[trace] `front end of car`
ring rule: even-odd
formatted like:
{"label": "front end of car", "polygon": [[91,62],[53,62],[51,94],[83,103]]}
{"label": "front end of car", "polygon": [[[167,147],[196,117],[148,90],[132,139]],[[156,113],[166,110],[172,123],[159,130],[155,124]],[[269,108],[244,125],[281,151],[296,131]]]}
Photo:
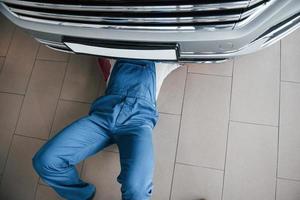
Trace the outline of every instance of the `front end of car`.
{"label": "front end of car", "polygon": [[51,48],[72,53],[79,53],[111,57],[145,59],[187,62],[220,62],[241,55],[257,51],[272,44],[298,28],[300,24],[300,0],[203,0],[199,1],[165,0],[146,0],[142,1],[124,0],[79,0],[69,1],[48,0],[44,1],[32,0],[27,1],[21,0],[0,0],[0,12],[14,23],[30,32],[37,40]]}

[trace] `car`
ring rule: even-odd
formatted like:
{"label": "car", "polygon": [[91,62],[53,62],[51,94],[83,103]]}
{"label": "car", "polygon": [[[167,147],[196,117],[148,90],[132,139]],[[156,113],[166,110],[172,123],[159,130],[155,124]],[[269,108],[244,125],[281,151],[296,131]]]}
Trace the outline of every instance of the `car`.
{"label": "car", "polygon": [[147,59],[165,61],[192,62],[202,62],[215,63],[260,50],[274,43],[298,28],[300,24],[300,0],[42,0],[0,0],[0,12],[17,25],[27,30],[37,40],[51,48],[61,51],[117,58]]}

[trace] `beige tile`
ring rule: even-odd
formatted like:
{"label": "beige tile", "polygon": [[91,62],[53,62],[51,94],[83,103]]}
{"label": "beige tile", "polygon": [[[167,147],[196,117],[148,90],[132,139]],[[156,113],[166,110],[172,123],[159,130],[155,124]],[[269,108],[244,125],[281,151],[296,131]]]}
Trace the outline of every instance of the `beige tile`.
{"label": "beige tile", "polygon": [[12,146],[9,155],[2,182],[0,188],[0,199],[19,200],[33,200],[35,193],[36,185],[38,182],[38,175],[34,171],[32,165],[32,158],[37,150],[40,148],[43,143],[41,140],[33,139],[20,136],[14,136]]}
{"label": "beige tile", "polygon": [[276,175],[277,159],[277,128],[268,126],[248,124],[238,123],[232,122],[230,125],[230,129],[228,139],[228,144],[225,176],[223,200],[252,200],[257,199],[270,200],[274,200],[275,196]]}
{"label": "beige tile", "polygon": [[199,200],[203,198],[210,200],[221,200],[222,193],[223,175],[223,171],[218,170],[214,170],[206,168],[176,164],[173,184],[172,191],[172,200]]}
{"label": "beige tile", "polygon": [[3,172],[9,148],[10,142],[12,138],[17,121],[19,112],[21,107],[23,96],[19,95],[8,94],[4,93],[0,93],[0,175]]}
{"label": "beige tile", "polygon": [[36,195],[35,200],[60,200],[59,196],[56,193],[53,189],[47,186],[42,185],[38,185]]}
{"label": "beige tile", "polygon": [[278,177],[296,179],[300,180],[300,159],[299,155],[300,149],[300,137],[299,133],[300,127],[300,84],[288,83],[281,83],[281,106],[280,117],[279,150]]}
{"label": "beige tile", "polygon": [[57,110],[55,116],[54,122],[52,127],[51,136],[55,135],[55,134],[69,124],[83,116],[87,115],[90,107],[90,104],[67,101],[60,100],[58,104]]}
{"label": "beige tile", "polygon": [[12,42],[8,51],[5,63],[3,67],[2,72],[0,75],[0,91],[11,92],[15,93],[24,94],[27,86],[35,59],[39,44],[35,40],[22,30],[17,29],[14,35]]}
{"label": "beige tile", "polygon": [[280,47],[278,42],[276,44],[262,51],[242,57],[236,59],[234,68],[233,79],[232,99],[231,114],[231,120],[255,123],[273,125],[278,126],[279,98],[280,60]]}
{"label": "beige tile", "polygon": [[178,136],[180,119],[180,116],[163,114],[160,114],[159,120],[153,134],[155,158],[155,167],[154,182],[153,199],[158,200],[164,200],[169,199],[170,192],[173,172],[174,165],[176,153],[176,148]]}
{"label": "beige tile", "polygon": [[53,120],[56,107],[62,85],[64,75],[66,66],[66,63],[59,62],[43,61],[37,61],[35,65],[29,85],[28,90],[26,94],[22,108],[19,121],[16,132],[20,134],[43,139],[47,139],[49,135],[52,121]]}
{"label": "beige tile", "polygon": [[277,185],[276,200],[299,200],[300,198],[300,183],[299,181],[295,181],[279,179],[278,178]]}
{"label": "beige tile", "polygon": [[6,18],[0,13],[0,25],[1,29],[0,34],[0,56],[6,56],[9,46],[10,43],[13,35],[14,29],[15,31],[15,26]]}
{"label": "beige tile", "polygon": [[282,80],[300,82],[300,66],[299,61],[300,53],[299,49],[300,37],[300,30],[298,30],[293,33],[281,41],[281,59],[282,65],[281,70],[282,68],[282,74],[281,76]]}
{"label": "beige tile", "polygon": [[72,55],[68,68],[61,96],[64,99],[80,101],[85,102],[92,102],[97,96],[99,92],[100,84],[100,80],[102,79],[102,75],[99,70],[97,64],[95,57],[79,55]]}
{"label": "beige tile", "polygon": [[226,62],[217,64],[187,64],[188,68],[188,72],[206,74],[213,75],[232,76],[233,64],[233,60],[231,60]]}
{"label": "beige tile", "polygon": [[1,72],[2,66],[4,65],[5,57],[0,57],[0,74]]}
{"label": "beige tile", "polygon": [[95,200],[117,200],[121,199],[120,185],[117,181],[117,177],[120,171],[119,160],[119,156],[115,153],[102,151],[94,156],[86,160],[84,166],[82,176],[84,180],[94,184],[97,189]]}
{"label": "beige tile", "polygon": [[188,67],[184,66],[177,69],[170,74],[168,76],[164,81],[160,90],[160,91],[157,102],[158,109],[160,112],[176,114],[181,114],[182,103],[184,91],[186,76],[187,72],[187,68]]}
{"label": "beige tile", "polygon": [[178,162],[221,169],[224,168],[225,155],[227,132],[229,113],[229,106],[231,83],[231,77],[220,77],[207,75],[193,74],[188,74],[187,84],[186,89],[181,126],[177,159]]}
{"label": "beige tile", "polygon": [[58,61],[64,61],[64,62],[68,61],[70,54],[58,51],[53,50],[49,48],[44,45],[41,45],[39,49],[38,56],[37,54],[37,59],[47,60]]}

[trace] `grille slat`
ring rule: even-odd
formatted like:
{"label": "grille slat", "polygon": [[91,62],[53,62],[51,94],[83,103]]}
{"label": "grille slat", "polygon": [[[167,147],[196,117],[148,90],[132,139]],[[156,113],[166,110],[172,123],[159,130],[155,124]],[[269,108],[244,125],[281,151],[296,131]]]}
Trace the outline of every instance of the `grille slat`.
{"label": "grille slat", "polygon": [[200,4],[188,5],[190,4],[184,5],[172,5],[150,6],[102,6],[80,5],[58,4],[50,3],[46,3],[27,1],[9,0],[2,1],[10,4],[26,6],[40,8],[52,9],[57,10],[62,10],[85,11],[100,11],[107,12],[108,10],[111,12],[176,12],[199,11],[204,11],[223,10],[242,9],[247,7],[250,1],[246,0],[236,2],[225,2],[221,4],[220,3]]}
{"label": "grille slat", "polygon": [[86,3],[74,4],[64,2],[58,3],[54,3],[50,1],[42,1],[2,0],[10,11],[23,19],[32,20],[32,19],[45,21],[50,23],[57,22],[63,25],[64,24],[99,25],[122,26],[128,26],[132,28],[141,28],[147,26],[155,26],[157,29],[167,27],[167,26],[177,28],[175,30],[194,27],[196,29],[201,27],[216,28],[233,28],[235,24],[249,17],[261,7],[267,0],[229,0],[225,1],[219,0],[212,0],[211,3],[204,3],[188,4],[157,4],[141,6],[142,5],[132,5],[120,6],[115,1],[113,5],[97,5],[93,0],[93,4],[89,4],[87,0]]}

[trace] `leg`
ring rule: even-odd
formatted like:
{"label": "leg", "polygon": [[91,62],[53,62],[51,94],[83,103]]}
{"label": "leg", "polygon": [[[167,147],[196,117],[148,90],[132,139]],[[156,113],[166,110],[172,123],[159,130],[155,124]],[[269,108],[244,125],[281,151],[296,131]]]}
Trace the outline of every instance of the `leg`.
{"label": "leg", "polygon": [[127,127],[122,130],[123,133],[118,133],[115,139],[117,144],[119,148],[120,154],[121,172],[118,178],[118,182],[122,185],[121,189],[122,195],[122,200],[147,200],[151,197],[153,188],[152,184],[154,165],[153,153],[152,138],[152,128],[149,126],[137,126],[133,127]]}
{"label": "leg", "polygon": [[95,116],[91,115],[82,118],[74,122],[65,128],[43,146],[36,154],[33,159],[33,164],[34,168],[43,180],[57,192],[62,197],[69,200],[85,200],[92,196],[95,191],[95,187],[91,184],[83,182],[80,178],[76,169],[75,165],[87,157],[94,154],[110,144],[111,142],[110,138],[105,133],[105,132],[97,122],[100,120]]}

